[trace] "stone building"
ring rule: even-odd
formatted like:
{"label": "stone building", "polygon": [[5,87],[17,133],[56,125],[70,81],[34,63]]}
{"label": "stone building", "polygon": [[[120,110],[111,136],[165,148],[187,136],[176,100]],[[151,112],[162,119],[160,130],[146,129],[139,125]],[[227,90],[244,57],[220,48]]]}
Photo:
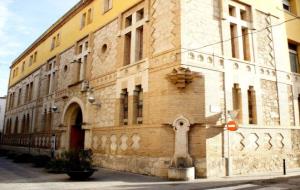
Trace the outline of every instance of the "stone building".
{"label": "stone building", "polygon": [[[297,17],[300,13],[300,5],[298,0],[269,0],[263,1],[237,0],[82,0],[53,25],[12,63],[5,120],[4,148],[49,154],[51,136],[55,135],[57,152],[70,149],[89,148],[93,150],[95,163],[99,166],[148,175],[167,176],[170,166],[195,166],[197,177],[212,177],[230,175],[241,175],[281,171],[282,159],[286,159],[289,168],[300,168],[300,130],[299,125],[300,85],[299,81],[300,21]],[[239,125],[238,131],[230,132],[226,129],[226,122],[234,119]]]}

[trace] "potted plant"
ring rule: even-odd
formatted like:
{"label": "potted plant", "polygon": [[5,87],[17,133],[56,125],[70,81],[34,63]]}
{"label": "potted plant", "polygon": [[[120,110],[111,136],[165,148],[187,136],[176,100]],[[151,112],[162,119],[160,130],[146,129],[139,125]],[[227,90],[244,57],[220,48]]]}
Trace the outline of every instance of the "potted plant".
{"label": "potted plant", "polygon": [[72,150],[68,152],[63,153],[63,160],[65,160],[65,172],[69,175],[71,179],[76,180],[85,180],[89,178],[89,177],[97,170],[93,168],[92,163],[92,151],[90,150]]}

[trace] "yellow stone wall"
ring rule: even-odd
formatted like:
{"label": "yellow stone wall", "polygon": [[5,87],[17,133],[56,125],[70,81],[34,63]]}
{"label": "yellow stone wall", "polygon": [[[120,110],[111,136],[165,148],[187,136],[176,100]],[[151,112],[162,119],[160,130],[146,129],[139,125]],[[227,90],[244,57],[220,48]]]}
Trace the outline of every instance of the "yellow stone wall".
{"label": "yellow stone wall", "polygon": [[[86,36],[90,33],[95,31],[104,26],[116,18],[123,12],[141,0],[113,0],[113,8],[107,12],[103,14],[103,0],[94,0],[82,9],[75,15],[66,23],[58,29],[53,32],[51,30],[52,35],[38,43],[36,47],[26,52],[24,56],[17,60],[12,66],[12,70],[18,67],[18,74],[15,78],[10,77],[10,86],[15,84],[23,78],[31,73],[42,65],[48,60],[58,54],[62,52],[73,45],[78,41]],[[80,29],[81,18],[82,14],[90,8],[94,9],[93,10],[93,22],[87,25],[82,29]],[[51,47],[52,39],[59,31],[61,38],[60,45],[51,51]],[[28,68],[29,56],[36,51],[38,52],[37,60],[38,61]],[[21,68],[23,61],[26,61],[26,67],[24,71],[25,72],[21,72]]]}

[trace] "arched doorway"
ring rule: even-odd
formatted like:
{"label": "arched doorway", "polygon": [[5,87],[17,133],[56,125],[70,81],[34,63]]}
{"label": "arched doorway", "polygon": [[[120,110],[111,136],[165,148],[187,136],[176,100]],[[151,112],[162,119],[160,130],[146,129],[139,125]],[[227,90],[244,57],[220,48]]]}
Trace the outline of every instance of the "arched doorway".
{"label": "arched doorway", "polygon": [[70,138],[69,142],[69,146],[70,150],[75,150],[84,149],[84,143],[85,131],[82,129],[83,117],[82,111],[80,106],[76,103],[72,103],[68,108],[66,114],[67,112],[67,117],[69,129]]}

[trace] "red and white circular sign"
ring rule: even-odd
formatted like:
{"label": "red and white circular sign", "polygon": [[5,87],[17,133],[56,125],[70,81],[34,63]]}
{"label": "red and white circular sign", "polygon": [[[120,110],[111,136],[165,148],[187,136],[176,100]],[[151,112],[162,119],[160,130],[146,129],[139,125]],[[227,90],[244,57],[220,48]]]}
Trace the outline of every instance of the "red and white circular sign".
{"label": "red and white circular sign", "polygon": [[234,121],[229,121],[227,124],[227,129],[230,131],[234,131],[238,130],[238,124]]}

